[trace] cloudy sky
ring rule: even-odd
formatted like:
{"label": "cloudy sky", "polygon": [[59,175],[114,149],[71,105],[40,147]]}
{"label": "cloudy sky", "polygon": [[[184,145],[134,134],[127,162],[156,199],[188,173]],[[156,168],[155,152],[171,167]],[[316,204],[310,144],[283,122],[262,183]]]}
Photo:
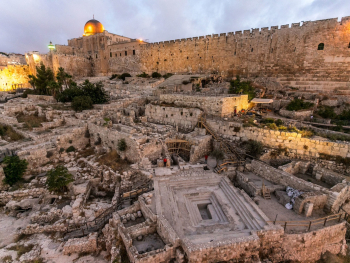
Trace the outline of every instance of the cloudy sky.
{"label": "cloudy sky", "polygon": [[0,0],[0,52],[15,52],[22,53],[35,50],[47,53],[47,45],[50,40],[55,44],[67,44],[67,39],[82,36],[84,25],[93,16],[103,24],[107,31],[133,38],[143,38],[153,42],[220,33],[294,23],[295,22],[350,16],[350,0],[344,0],[195,0]]}

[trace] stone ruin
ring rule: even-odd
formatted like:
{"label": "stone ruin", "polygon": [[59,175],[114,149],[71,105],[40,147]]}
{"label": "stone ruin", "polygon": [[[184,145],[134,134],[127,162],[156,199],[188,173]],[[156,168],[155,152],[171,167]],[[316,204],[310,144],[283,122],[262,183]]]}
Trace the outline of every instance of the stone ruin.
{"label": "stone ruin", "polygon": [[[14,98],[1,105],[0,125],[11,127],[17,137],[2,135],[0,143],[0,158],[16,155],[29,162],[23,183],[15,188],[0,183],[0,220],[7,229],[0,228],[0,259],[18,260],[23,263],[31,260],[77,262],[235,262],[284,262],[289,261],[314,262],[324,257],[326,253],[345,256],[347,246],[345,236],[348,230],[349,194],[349,166],[320,158],[322,154],[334,154],[346,159],[350,156],[349,143],[316,138],[304,138],[298,133],[277,131],[262,127],[247,127],[245,117],[234,116],[233,108],[247,110],[250,106],[246,95],[228,96],[225,82],[220,78],[205,84],[207,90],[200,95],[183,87],[183,79],[191,79],[184,75],[171,77],[167,81],[132,77],[123,81],[114,81],[104,77],[92,78],[91,81],[102,81],[111,98],[109,104],[95,105],[94,109],[75,113],[68,103],[58,103],[50,96],[30,95],[26,98]],[[47,190],[47,172],[59,164],[63,164],[74,177],[66,192],[58,193]],[[250,140],[263,141],[266,152],[259,159],[249,155],[243,144]],[[127,146],[125,150],[119,149],[118,144],[123,139]],[[203,86],[202,80],[211,79],[200,75],[196,81]],[[224,155],[220,158],[210,155],[217,150]],[[27,251],[17,259],[16,251]],[[215,88],[223,89],[221,93],[215,94]],[[5,173],[0,169],[1,183]],[[276,159],[281,161],[281,165],[274,165]],[[292,187],[294,195],[288,195]],[[33,120],[40,122],[31,126]]]}

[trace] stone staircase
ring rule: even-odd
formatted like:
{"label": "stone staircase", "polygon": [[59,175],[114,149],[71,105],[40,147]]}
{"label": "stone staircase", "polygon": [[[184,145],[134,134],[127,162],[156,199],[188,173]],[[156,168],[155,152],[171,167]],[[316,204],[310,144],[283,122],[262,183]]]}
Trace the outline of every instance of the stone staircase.
{"label": "stone staircase", "polygon": [[332,76],[332,78],[329,77],[329,75],[324,75],[324,73],[320,72],[319,73],[315,72],[314,74],[308,74],[302,75],[298,74],[292,75],[284,75],[276,78],[276,80],[284,86],[288,86],[297,88],[301,91],[310,92],[317,92],[326,93],[335,92],[334,96],[335,95],[341,95],[350,96],[350,85],[349,76],[347,75]]}
{"label": "stone staircase", "polygon": [[238,214],[249,229],[256,230],[262,229],[265,224],[266,226],[266,222],[256,211],[255,212],[253,207],[249,207],[251,206],[245,199],[241,193],[238,192],[240,191],[236,188],[231,187],[225,179],[222,179],[219,185],[222,190],[226,196],[232,206]]}

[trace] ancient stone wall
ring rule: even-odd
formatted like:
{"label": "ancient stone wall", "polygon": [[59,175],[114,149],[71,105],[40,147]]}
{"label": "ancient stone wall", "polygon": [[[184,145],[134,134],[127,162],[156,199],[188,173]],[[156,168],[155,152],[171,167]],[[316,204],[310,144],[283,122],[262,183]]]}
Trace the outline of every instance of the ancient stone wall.
{"label": "ancient stone wall", "polygon": [[243,109],[248,109],[248,95],[239,95],[228,97],[219,96],[215,97],[211,96],[198,96],[178,94],[160,94],[160,101],[171,104],[175,104],[176,106],[183,107],[199,108],[203,110],[209,114],[221,116],[225,116],[233,113],[236,107],[237,112]]}
{"label": "ancient stone wall", "polygon": [[30,73],[29,66],[25,65],[10,65],[3,69],[0,69],[0,91],[3,91],[12,90],[13,83],[14,84],[23,84],[23,87],[27,88],[31,85],[28,84],[28,76]]}
{"label": "ancient stone wall", "polygon": [[[350,17],[343,17],[339,23],[336,18],[316,21],[307,21],[302,23],[293,23],[291,27],[289,25],[275,26],[268,28],[255,29],[225,33],[154,43],[143,46],[141,60],[143,71],[150,72],[157,71],[162,72],[193,73],[216,72],[229,75],[239,74],[243,76],[275,76],[279,74],[293,74],[301,72],[316,75],[319,71],[318,79],[325,78],[328,73],[331,80],[349,81],[348,66],[350,62],[348,55],[349,37],[350,33],[349,26]],[[318,45],[324,42],[324,50],[318,50]]]}
{"label": "ancient stone wall", "polygon": [[313,115],[313,110],[308,110],[290,111],[285,109],[281,109],[279,112],[280,115],[284,117],[301,120],[308,119],[310,119],[310,116]]}
{"label": "ancient stone wall", "polygon": [[346,177],[342,175],[327,169],[321,167],[317,165],[316,165],[313,170],[313,176],[315,176],[315,178],[324,182],[325,182],[330,185],[333,186],[344,181],[346,181]]}
{"label": "ancient stone wall", "polygon": [[257,160],[253,160],[251,164],[251,168],[254,173],[268,180],[269,181],[280,185],[289,186],[295,189],[307,191],[321,191],[327,193],[329,192],[326,188],[313,184],[302,179],[298,178],[293,175],[283,171],[275,168]]}
{"label": "ancient stone wall", "polygon": [[222,135],[233,140],[254,140],[259,141],[270,147],[277,148],[281,145],[282,147],[286,147],[293,153],[304,156],[319,157],[320,153],[336,156],[337,155],[343,157],[350,157],[350,144],[341,142],[326,141],[306,138],[302,138],[300,134],[289,132],[278,131],[251,127],[241,128],[239,132],[235,132],[235,127],[239,125],[232,122],[208,120],[207,122],[213,130]]}
{"label": "ancient stone wall", "polygon": [[148,122],[150,122],[162,124],[171,125],[175,127],[179,127],[181,129],[192,129],[195,127],[202,112],[200,109],[194,108],[186,109],[188,108],[179,108],[162,106],[147,104],[145,111],[145,115],[147,118]]}
{"label": "ancient stone wall", "polygon": [[326,227],[316,231],[313,231],[301,234],[285,234],[282,241],[282,245],[283,259],[287,260],[303,262],[314,262],[320,259],[322,255],[325,251],[329,251],[333,254],[338,254],[344,252],[345,246],[345,238],[344,240],[346,229],[345,222],[332,226]]}
{"label": "ancient stone wall", "polygon": [[28,198],[30,196],[34,198],[37,198],[45,194],[47,194],[50,192],[49,191],[43,188],[35,188],[33,189],[22,190],[18,190],[11,192],[4,192],[0,193],[0,204],[4,205],[8,202],[12,200],[16,200],[17,201]]}

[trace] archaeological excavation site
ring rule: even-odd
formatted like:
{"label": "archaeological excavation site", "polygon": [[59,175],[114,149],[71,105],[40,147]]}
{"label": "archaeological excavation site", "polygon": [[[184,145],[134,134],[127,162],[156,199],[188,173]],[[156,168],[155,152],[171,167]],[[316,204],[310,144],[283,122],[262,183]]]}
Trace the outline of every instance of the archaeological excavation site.
{"label": "archaeological excavation site", "polygon": [[99,21],[92,19],[85,24],[83,36],[68,40],[68,45],[49,44],[49,53],[29,52],[24,55],[0,53],[0,262],[55,263],[75,262],[118,263],[268,263],[349,262],[350,220],[350,16],[278,26],[152,43],[107,32]]}

